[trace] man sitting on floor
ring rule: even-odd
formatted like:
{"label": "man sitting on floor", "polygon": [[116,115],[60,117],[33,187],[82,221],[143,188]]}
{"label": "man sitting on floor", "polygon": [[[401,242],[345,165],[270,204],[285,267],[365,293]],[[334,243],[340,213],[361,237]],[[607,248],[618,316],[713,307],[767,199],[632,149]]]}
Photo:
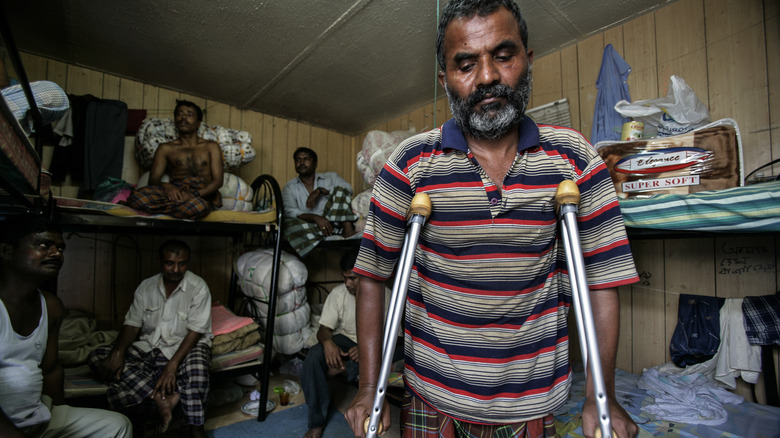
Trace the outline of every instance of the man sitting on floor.
{"label": "man sitting on floor", "polygon": [[331,398],[329,392],[328,377],[344,373],[348,382],[355,380],[358,374],[358,358],[357,337],[355,321],[355,296],[358,285],[358,277],[352,271],[357,255],[357,250],[343,255],[340,262],[344,283],[335,287],[327,296],[319,322],[320,326],[317,334],[318,344],[314,345],[307,353],[300,378],[308,409],[308,430],[303,438],[320,438],[328,416]]}
{"label": "man sitting on floor", "polygon": [[[337,286],[328,294],[319,321],[320,327],[317,333],[318,344],[309,349],[305,359],[300,379],[308,409],[308,430],[303,438],[321,438],[327,420],[331,401],[328,384],[328,378],[343,373],[348,383],[356,380],[358,373],[358,355],[355,310],[356,306],[355,296],[360,278],[352,272],[358,253],[357,249],[343,254],[340,263],[344,283]],[[390,291],[385,288],[386,309],[389,303]],[[397,349],[395,359],[402,359],[402,349]]]}
{"label": "man sitting on floor", "polygon": [[133,302],[125,317],[125,322],[114,346],[100,347],[91,353],[88,360],[91,368],[103,379],[109,382],[108,399],[110,406],[116,410],[138,405],[146,399],[154,400],[161,417],[160,433],[166,431],[172,419],[173,409],[180,401],[190,437],[205,437],[205,408],[209,385],[209,370],[211,358],[211,301],[210,290],[203,279],[187,269],[191,250],[184,241],[170,240],[162,244],[159,250],[162,272],[143,281],[136,290]]}
{"label": "man sitting on floor", "polygon": [[[223,165],[221,149],[217,143],[198,137],[198,132],[203,116],[202,110],[194,103],[178,99],[174,112],[174,119],[179,138],[167,143],[160,144],[155,153],[149,176],[149,185],[133,191],[127,200],[127,205],[135,209],[156,214],[166,214],[174,217],[188,219],[199,219],[205,216],[212,210],[222,205],[219,190],[223,183]],[[170,182],[163,182],[162,177],[167,174],[170,178]]]}
{"label": "man sitting on floor", "polygon": [[64,404],[64,378],[58,355],[58,335],[65,310],[62,302],[57,296],[39,289],[47,281],[57,276],[63,263],[65,244],[56,223],[39,214],[23,214],[0,221],[0,437],[74,436],[81,437],[133,437],[132,425],[126,417],[118,413],[97,409],[73,407]]}
{"label": "man sitting on floor", "polygon": [[309,148],[299,147],[293,154],[296,171],[299,175],[287,183],[282,191],[283,197],[285,221],[285,236],[299,256],[304,257],[322,240],[330,236],[337,235],[347,238],[355,235],[354,221],[358,220],[351,207],[352,186],[335,172],[317,173],[317,153]]}

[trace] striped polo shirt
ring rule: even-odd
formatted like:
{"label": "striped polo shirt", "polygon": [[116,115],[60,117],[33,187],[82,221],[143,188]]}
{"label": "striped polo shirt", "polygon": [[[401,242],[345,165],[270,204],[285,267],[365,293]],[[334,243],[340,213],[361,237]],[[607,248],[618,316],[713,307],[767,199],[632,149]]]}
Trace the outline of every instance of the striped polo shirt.
{"label": "striped polo shirt", "polygon": [[424,192],[430,196],[433,211],[421,232],[408,290],[405,312],[405,374],[408,388],[434,408],[454,418],[479,423],[513,423],[541,417],[561,406],[567,397],[571,376],[568,355],[568,331],[566,317],[571,300],[564,250],[558,232],[554,200],[557,185],[566,178],[576,182],[581,192],[578,225],[589,284],[592,289],[608,288],[635,282],[637,277],[613,185],[604,162],[579,132],[565,128],[537,125],[527,117],[521,122],[518,152],[500,190],[477,163],[454,119],[438,129],[412,137],[403,142],[388,160],[375,183],[370,210],[355,273],[382,281],[388,280],[400,255],[406,227],[405,215],[415,193]]}

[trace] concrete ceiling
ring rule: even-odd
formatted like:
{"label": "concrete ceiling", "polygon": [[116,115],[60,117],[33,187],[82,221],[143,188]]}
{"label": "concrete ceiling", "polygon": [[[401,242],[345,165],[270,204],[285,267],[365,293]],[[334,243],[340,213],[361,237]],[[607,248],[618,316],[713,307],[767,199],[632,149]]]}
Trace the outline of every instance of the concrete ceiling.
{"label": "concrete ceiling", "polygon": [[[29,0],[2,2],[16,42],[20,50],[222,102],[243,109],[249,109],[350,134],[355,134],[431,102],[434,96],[437,0]],[[538,58],[667,4],[674,0],[519,0],[519,4],[529,26],[529,43]]]}

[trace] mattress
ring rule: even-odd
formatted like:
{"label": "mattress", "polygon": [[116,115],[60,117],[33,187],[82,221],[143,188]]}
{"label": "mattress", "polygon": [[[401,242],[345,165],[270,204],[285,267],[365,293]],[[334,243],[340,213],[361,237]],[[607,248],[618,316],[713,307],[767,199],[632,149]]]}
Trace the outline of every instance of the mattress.
{"label": "mattress", "polygon": [[[56,197],[58,207],[65,213],[80,214],[108,215],[122,217],[139,217],[166,220],[195,222],[190,219],[180,219],[165,215],[155,215],[136,210],[124,205],[83,199]],[[276,222],[276,210],[270,209],[263,211],[243,211],[217,210],[213,211],[203,218],[197,221],[201,222],[226,223],[255,224],[264,224]]]}
{"label": "mattress", "polygon": [[719,190],[699,192],[685,195],[670,194],[658,195],[646,198],[620,199],[620,207],[626,227],[662,230],[732,232],[757,232],[780,231],[780,181],[775,181],[746,186]]}
{"label": "mattress", "polygon": [[[639,437],[663,436],[668,437],[702,437],[706,438],[725,437],[777,437],[780,433],[780,408],[748,402],[736,404],[724,404],[728,417],[725,422],[719,425],[687,424],[675,421],[667,421],[644,412],[641,408],[655,403],[655,398],[637,386],[640,376],[617,369],[616,376],[616,394],[620,403],[640,428]],[[585,383],[584,374],[576,373],[568,401],[564,406],[555,413],[556,428],[561,437],[583,437],[581,414],[585,396],[584,387]]]}

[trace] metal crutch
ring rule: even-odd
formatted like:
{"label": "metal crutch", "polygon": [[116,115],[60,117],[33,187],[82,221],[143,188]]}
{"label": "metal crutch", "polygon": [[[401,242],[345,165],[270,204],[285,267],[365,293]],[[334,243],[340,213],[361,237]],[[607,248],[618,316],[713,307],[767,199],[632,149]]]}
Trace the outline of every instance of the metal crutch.
{"label": "metal crutch", "polygon": [[590,370],[593,381],[599,418],[600,427],[596,432],[596,436],[608,437],[613,436],[606,390],[600,358],[587,281],[577,223],[578,205],[580,201],[580,194],[577,184],[570,180],[565,180],[559,184],[555,197],[564,244],[575,313],[581,344],[582,357],[585,363],[590,365]]}
{"label": "metal crutch", "polygon": [[411,203],[408,216],[408,228],[406,232],[395,278],[393,290],[384,328],[382,361],[375,396],[370,415],[363,423],[367,438],[375,438],[382,430],[382,425],[379,421],[387,386],[387,382],[397,338],[397,333],[403,311],[415,253],[421,229],[431,211],[431,201],[426,193],[417,193]]}

